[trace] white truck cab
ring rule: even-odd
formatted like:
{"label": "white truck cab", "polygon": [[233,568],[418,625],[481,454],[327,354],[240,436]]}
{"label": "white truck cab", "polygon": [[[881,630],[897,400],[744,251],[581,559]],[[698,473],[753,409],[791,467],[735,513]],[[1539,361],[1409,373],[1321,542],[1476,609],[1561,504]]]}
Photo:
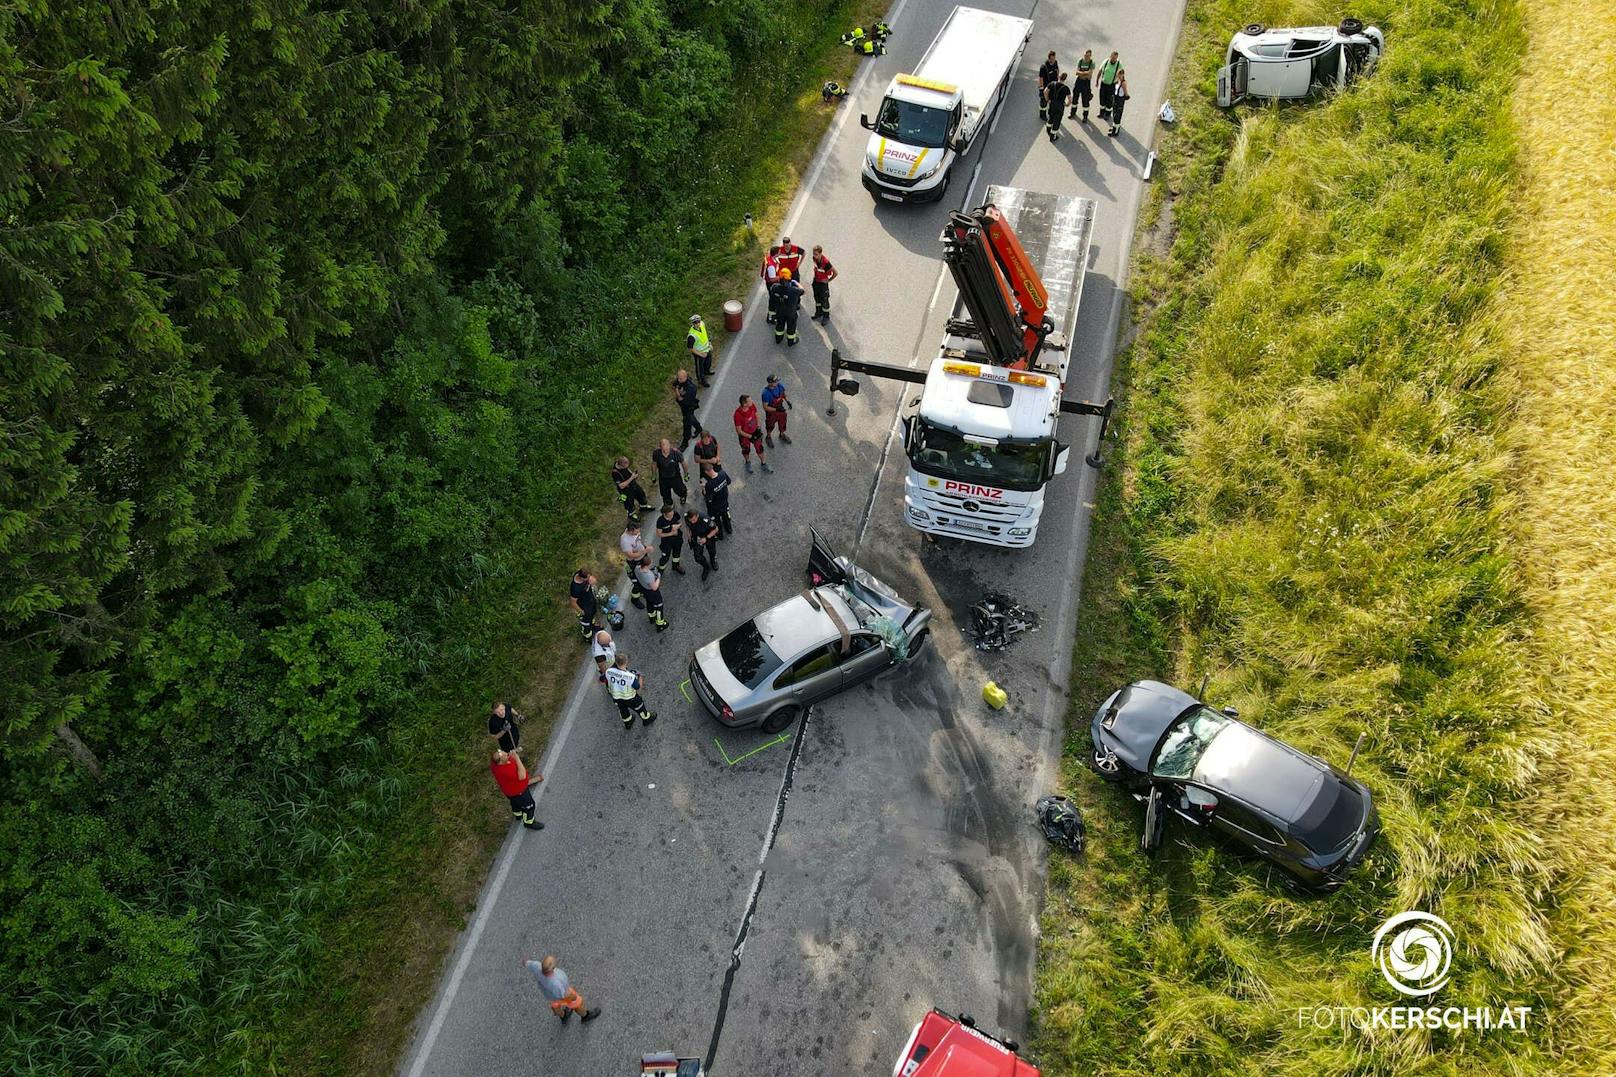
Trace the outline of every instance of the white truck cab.
{"label": "white truck cab", "polygon": [[906,420],[905,445],[912,465],[905,480],[904,500],[908,522],[916,529],[1010,547],[1029,546],[1035,540],[1044,500],[1043,489],[1050,479],[1065,472],[1071,449],[1055,439],[1064,387],[1058,371],[1005,370],[982,362],[943,355],[933,360],[918,411]]}
{"label": "white truck cab", "polygon": [[1030,20],[968,7],[954,8],[913,73],[894,76],[873,120],[865,114],[860,123],[871,132],[862,169],[862,184],[878,199],[900,202],[937,200],[947,190],[953,163],[970,148],[1004,97],[1033,27]]}
{"label": "white truck cab", "polygon": [[1217,104],[1227,108],[1249,97],[1272,99],[1300,99],[1320,90],[1342,87],[1372,69],[1384,51],[1384,36],[1378,28],[1347,17],[1336,27],[1325,26],[1273,29],[1250,23],[1232,37],[1226,56],[1226,63],[1217,76]]}

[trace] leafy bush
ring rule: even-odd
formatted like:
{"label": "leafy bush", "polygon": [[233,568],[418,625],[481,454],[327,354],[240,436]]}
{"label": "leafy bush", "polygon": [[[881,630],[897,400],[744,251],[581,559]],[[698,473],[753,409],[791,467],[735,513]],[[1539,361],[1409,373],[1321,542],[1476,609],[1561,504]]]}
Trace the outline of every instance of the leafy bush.
{"label": "leafy bush", "polygon": [[[757,177],[736,185],[735,138],[758,138],[754,117],[780,94],[779,49],[810,60],[832,40],[846,3],[803,9],[751,0],[541,0],[435,3],[117,5],[83,1],[0,8],[0,69],[9,134],[0,145],[0,676],[0,841],[0,1051],[14,1072],[343,1067],[291,1019],[318,1010],[331,1027],[353,1015],[317,1007],[316,971],[348,937],[335,931],[399,864],[398,846],[419,832],[465,739],[428,686],[480,687],[473,673],[507,661],[526,627],[510,618],[545,593],[608,497],[598,463],[661,397],[659,378],[626,376],[673,363],[693,290],[682,274],[706,252],[724,252]],[[749,164],[765,177],[781,146]]]}

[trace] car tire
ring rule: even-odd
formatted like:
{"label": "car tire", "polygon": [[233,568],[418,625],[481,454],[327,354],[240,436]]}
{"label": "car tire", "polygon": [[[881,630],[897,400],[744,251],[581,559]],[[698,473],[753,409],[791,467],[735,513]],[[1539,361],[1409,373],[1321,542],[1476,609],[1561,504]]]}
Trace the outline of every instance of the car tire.
{"label": "car tire", "polygon": [[1243,27],[1242,33],[1248,36],[1255,36],[1263,34],[1266,30],[1266,26],[1258,23],[1251,23]]}
{"label": "car tire", "polygon": [[929,642],[929,628],[920,631],[911,642],[908,651],[906,661],[913,661],[922,655]]}
{"label": "car tire", "polygon": [[805,712],[804,708],[798,704],[789,704],[770,714],[761,725],[762,730],[767,733],[777,733],[781,732],[797,722]]}
{"label": "car tire", "polygon": [[1090,767],[1103,781],[1120,784],[1128,779],[1126,767],[1116,755],[1103,756],[1091,743],[1088,759]]}
{"label": "car tire", "polygon": [[1351,17],[1343,19],[1339,25],[1338,32],[1341,36],[1350,37],[1363,33],[1365,25],[1361,20]]}

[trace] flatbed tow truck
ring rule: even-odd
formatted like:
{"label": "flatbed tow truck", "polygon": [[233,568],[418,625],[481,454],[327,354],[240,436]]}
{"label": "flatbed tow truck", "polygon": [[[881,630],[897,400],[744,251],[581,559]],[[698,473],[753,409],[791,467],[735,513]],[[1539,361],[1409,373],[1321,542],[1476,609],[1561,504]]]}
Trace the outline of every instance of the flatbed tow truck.
{"label": "flatbed tow truck", "polygon": [[[855,395],[860,385],[843,373],[858,373],[923,385],[918,410],[903,421],[904,446],[910,465],[904,492],[906,521],[920,531],[999,546],[1024,548],[1034,542],[1044,503],[1044,487],[1067,468],[1070,449],[1055,437],[1062,414],[1100,416],[1102,439],[1113,405],[1063,398],[1072,354],[1068,344],[1075,325],[1091,240],[1094,203],[1084,197],[1043,194],[995,185],[988,188],[986,204],[968,213],[953,212],[942,234],[944,259],[960,292],[937,355],[925,370],[853,359],[832,350],[830,413],[835,414],[835,394]],[[1098,467],[1097,452],[1088,462]]]}

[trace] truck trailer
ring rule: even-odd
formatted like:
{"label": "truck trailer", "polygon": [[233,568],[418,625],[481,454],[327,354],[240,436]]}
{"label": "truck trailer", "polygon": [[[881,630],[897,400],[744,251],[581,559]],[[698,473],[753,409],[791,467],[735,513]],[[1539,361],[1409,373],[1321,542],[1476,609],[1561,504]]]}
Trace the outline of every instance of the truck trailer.
{"label": "truck trailer", "polygon": [[1030,20],[969,7],[955,7],[913,73],[893,77],[874,119],[862,114],[860,123],[871,132],[862,168],[862,183],[878,200],[931,202],[944,196],[954,166],[986,128],[1007,92],[1033,26]]}
{"label": "truck trailer", "polygon": [[1109,417],[1112,405],[1064,399],[1074,330],[1091,240],[1094,206],[1090,199],[990,185],[986,204],[971,212],[952,214],[942,236],[945,260],[960,291],[937,354],[923,370],[847,358],[833,350],[831,392],[856,393],[858,384],[841,373],[864,373],[923,385],[917,408],[905,417],[901,428],[909,466],[904,489],[905,520],[919,531],[998,546],[1027,547],[1035,542],[1048,483],[1067,469],[1071,448],[1056,437],[1063,414]]}

